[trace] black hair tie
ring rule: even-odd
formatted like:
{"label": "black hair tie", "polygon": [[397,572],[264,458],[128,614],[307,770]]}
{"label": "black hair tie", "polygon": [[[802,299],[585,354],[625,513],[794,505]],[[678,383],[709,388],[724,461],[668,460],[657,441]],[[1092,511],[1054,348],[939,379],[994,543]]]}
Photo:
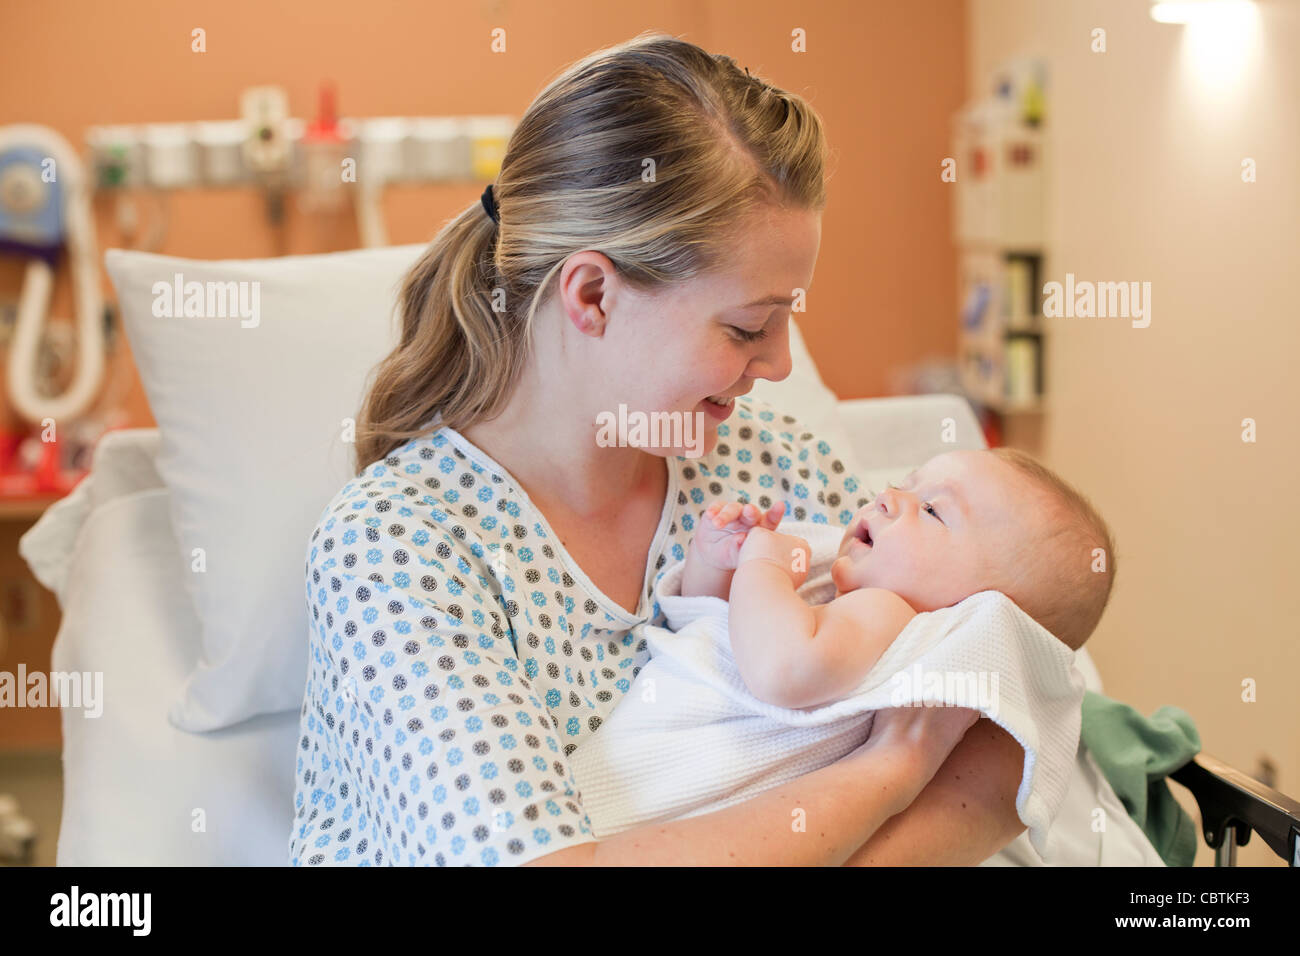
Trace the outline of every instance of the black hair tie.
{"label": "black hair tie", "polygon": [[484,191],[481,197],[481,202],[488,216],[493,222],[499,225],[499,216],[497,207],[493,193],[493,185],[489,184]]}

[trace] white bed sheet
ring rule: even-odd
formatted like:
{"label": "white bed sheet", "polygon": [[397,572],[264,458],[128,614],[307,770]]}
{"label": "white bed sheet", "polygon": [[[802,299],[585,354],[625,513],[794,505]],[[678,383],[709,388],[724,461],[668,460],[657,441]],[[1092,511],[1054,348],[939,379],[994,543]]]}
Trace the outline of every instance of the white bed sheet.
{"label": "white bed sheet", "polygon": [[103,715],[86,719],[78,709],[62,711],[64,799],[57,853],[57,865],[286,865],[289,827],[292,821],[293,753],[298,724],[296,711],[260,717],[223,731],[197,736],[176,729],[167,721],[167,708],[197,657],[197,624],[176,558],[165,489],[155,488],[122,495],[97,507],[85,520],[67,573],[79,590],[65,612],[53,653],[53,670],[103,672]]}

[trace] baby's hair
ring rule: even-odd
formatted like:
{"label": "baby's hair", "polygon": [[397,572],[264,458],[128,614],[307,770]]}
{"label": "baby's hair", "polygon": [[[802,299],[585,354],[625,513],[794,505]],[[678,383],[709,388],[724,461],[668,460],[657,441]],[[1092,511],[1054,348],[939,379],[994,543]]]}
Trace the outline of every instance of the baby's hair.
{"label": "baby's hair", "polygon": [[1034,457],[1016,448],[995,448],[992,453],[1030,479],[1057,507],[1045,524],[1045,536],[1013,558],[1017,575],[1028,585],[1026,592],[1009,595],[1029,614],[1066,645],[1077,650],[1094,631],[1108,603],[1117,567],[1112,532],[1087,497]]}

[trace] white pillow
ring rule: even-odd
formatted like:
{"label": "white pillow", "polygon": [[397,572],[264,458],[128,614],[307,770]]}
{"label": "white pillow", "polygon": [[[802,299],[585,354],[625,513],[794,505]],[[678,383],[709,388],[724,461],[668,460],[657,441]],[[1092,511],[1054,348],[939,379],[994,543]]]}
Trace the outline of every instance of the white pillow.
{"label": "white pillow", "polygon": [[[161,435],[157,469],[168,490],[171,517],[201,631],[199,661],[168,714],[174,726],[194,732],[218,729],[259,714],[300,707],[307,671],[307,619],[304,568],[308,537],[328,502],[351,476],[351,443],[343,441],[343,420],[357,415],[367,374],[398,340],[394,308],[400,280],[424,247],[414,246],[263,260],[199,261],[109,249],[105,262],[115,285],[134,358]],[[156,317],[154,306],[164,293],[155,283],[173,286],[179,273],[184,283],[245,283],[249,317]]]}
{"label": "white pillow", "polygon": [[[200,628],[200,659],[170,710],[168,719],[180,729],[201,732],[228,726],[257,715],[300,708],[307,671],[308,617],[303,570],[309,535],[329,501],[352,476],[351,444],[342,441],[342,421],[358,413],[368,373],[399,341],[394,307],[402,278],[426,246],[408,246],[260,260],[199,261],[114,249],[105,254],[136,363],[160,433],[158,472],[169,491],[170,514]],[[184,283],[257,282],[258,319],[155,315],[155,283],[174,284],[178,273]],[[781,383],[760,382],[758,397],[822,435],[833,426],[834,395],[825,388],[792,322],[793,373]]]}

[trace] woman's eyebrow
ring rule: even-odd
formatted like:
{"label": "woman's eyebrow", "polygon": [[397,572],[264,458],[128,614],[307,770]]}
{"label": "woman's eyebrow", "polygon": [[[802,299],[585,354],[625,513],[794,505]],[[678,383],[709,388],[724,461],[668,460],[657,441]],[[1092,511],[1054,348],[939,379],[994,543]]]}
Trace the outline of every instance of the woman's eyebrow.
{"label": "woman's eyebrow", "polygon": [[762,305],[783,305],[792,306],[794,301],[792,297],[773,294],[756,300],[737,307],[741,309]]}

